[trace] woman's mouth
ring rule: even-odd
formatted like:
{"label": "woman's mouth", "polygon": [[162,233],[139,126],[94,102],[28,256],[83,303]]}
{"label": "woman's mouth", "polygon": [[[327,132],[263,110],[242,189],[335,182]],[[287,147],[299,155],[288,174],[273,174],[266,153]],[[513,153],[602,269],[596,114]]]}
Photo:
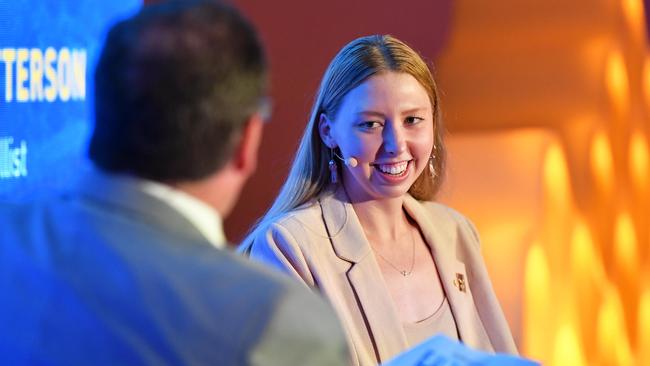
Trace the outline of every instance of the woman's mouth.
{"label": "woman's mouth", "polygon": [[372,164],[374,168],[383,174],[395,177],[399,177],[405,175],[407,171],[408,165],[410,161],[404,161],[400,162],[392,163],[376,164]]}

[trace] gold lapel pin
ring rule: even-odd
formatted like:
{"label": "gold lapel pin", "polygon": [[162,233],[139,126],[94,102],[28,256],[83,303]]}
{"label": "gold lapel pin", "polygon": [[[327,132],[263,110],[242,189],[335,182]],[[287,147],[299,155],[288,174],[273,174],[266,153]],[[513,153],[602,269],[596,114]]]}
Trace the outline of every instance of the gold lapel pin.
{"label": "gold lapel pin", "polygon": [[466,293],[466,281],[465,283],[464,275],[460,273],[456,273],[456,278],[453,282],[454,286],[460,291],[464,293]]}

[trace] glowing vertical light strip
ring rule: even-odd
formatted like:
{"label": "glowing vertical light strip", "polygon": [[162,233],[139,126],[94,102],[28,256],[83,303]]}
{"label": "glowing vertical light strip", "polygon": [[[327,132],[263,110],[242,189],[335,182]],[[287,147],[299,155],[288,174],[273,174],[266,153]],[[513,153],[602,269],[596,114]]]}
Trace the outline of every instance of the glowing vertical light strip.
{"label": "glowing vertical light strip", "polygon": [[643,73],[641,81],[643,85],[642,86],[643,91],[645,99],[645,103],[646,111],[650,112],[650,56],[646,55],[644,62],[643,69],[642,73]]}
{"label": "glowing vertical light strip", "polygon": [[637,365],[650,365],[650,281],[650,277],[646,276],[645,286],[640,298],[637,325],[637,346],[638,352]]}
{"label": "glowing vertical light strip", "polygon": [[624,12],[625,19],[633,35],[638,39],[642,39],[645,32],[645,19],[644,6],[642,0],[622,0],[623,14]]}
{"label": "glowing vertical light strip", "polygon": [[647,191],[650,184],[650,153],[648,143],[644,135],[639,130],[635,130],[630,138],[628,159],[631,178],[633,183],[639,191]]}
{"label": "glowing vertical light strip", "polygon": [[629,83],[627,70],[625,65],[625,61],[621,52],[617,50],[614,50],[608,55],[605,73],[606,86],[613,105],[618,115],[621,115],[628,111],[629,105]]}
{"label": "glowing vertical light strip", "polygon": [[575,328],[567,324],[560,326],[555,340],[553,356],[553,360],[550,366],[561,366],[565,365],[580,366],[586,365],[588,364],[582,351],[582,348],[580,340]]}
{"label": "glowing vertical light strip", "polygon": [[545,252],[541,246],[536,243],[531,246],[526,257],[524,280],[524,351],[527,356],[544,362],[549,356],[552,329],[550,315],[551,290],[550,285],[551,281],[549,268]]}
{"label": "glowing vertical light strip", "polygon": [[603,131],[599,131],[594,136],[591,143],[590,154],[590,161],[591,169],[600,188],[606,192],[604,193],[611,193],[613,186],[614,170],[614,166],[611,146],[609,140]]}
{"label": "glowing vertical light strip", "polygon": [[546,190],[546,194],[550,208],[565,207],[570,203],[571,199],[568,168],[562,148],[558,144],[554,144],[548,147],[544,161],[544,186]]}
{"label": "glowing vertical light strip", "polygon": [[600,302],[603,291],[603,286],[607,280],[602,258],[598,251],[591,232],[584,220],[580,217],[577,221],[572,234],[571,243],[571,256],[572,288],[570,292],[575,298],[573,305],[573,314],[576,319],[574,323],[578,325],[582,338],[581,343],[584,348],[583,353],[591,357],[596,350],[596,336],[593,328],[598,314],[596,305]]}
{"label": "glowing vertical light strip", "polygon": [[604,295],[603,303],[600,305],[597,323],[597,332],[599,357],[598,358],[599,364],[606,365],[631,365],[633,360],[627,333],[625,329],[624,311],[618,291],[613,285],[608,284]]}
{"label": "glowing vertical light strip", "polygon": [[630,280],[638,281],[639,256],[637,246],[637,238],[632,218],[628,212],[621,212],[617,218],[615,229],[614,254],[615,263],[618,271],[627,274],[630,278]]}

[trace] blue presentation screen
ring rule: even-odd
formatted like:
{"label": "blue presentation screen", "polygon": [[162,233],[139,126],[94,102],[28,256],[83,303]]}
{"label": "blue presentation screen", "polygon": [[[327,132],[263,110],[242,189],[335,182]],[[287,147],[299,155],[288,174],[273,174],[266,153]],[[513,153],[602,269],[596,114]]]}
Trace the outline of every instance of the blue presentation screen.
{"label": "blue presentation screen", "polygon": [[103,1],[81,0],[44,0],[38,1],[0,0],[0,200],[23,200],[37,197],[52,188],[64,186],[84,164],[86,157],[87,141],[93,125],[93,72],[107,29],[112,23],[137,11],[142,5],[142,0],[117,0]]}

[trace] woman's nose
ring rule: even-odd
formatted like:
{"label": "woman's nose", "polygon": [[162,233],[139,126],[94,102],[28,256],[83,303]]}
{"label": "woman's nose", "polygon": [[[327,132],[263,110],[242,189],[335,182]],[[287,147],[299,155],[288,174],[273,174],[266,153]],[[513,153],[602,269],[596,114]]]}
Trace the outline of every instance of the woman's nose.
{"label": "woman's nose", "polygon": [[384,148],[386,152],[392,155],[399,155],[405,148],[405,143],[404,134],[400,127],[396,127],[392,124],[388,124],[384,130],[383,136],[384,140]]}

